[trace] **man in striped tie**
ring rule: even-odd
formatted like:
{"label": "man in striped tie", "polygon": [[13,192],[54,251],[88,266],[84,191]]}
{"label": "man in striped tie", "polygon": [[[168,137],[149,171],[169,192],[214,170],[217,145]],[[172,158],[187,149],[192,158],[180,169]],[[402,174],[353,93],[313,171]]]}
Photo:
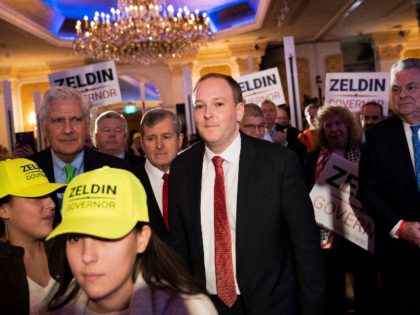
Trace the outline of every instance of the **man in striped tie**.
{"label": "man in striped tie", "polygon": [[360,163],[360,194],[363,204],[375,220],[377,245],[376,252],[382,263],[383,282],[391,315],[398,314],[420,314],[420,179],[420,141],[419,137],[420,117],[420,59],[414,58],[409,58],[398,61],[391,67],[391,77],[392,101],[396,116],[387,119],[368,130],[366,134],[366,143]]}

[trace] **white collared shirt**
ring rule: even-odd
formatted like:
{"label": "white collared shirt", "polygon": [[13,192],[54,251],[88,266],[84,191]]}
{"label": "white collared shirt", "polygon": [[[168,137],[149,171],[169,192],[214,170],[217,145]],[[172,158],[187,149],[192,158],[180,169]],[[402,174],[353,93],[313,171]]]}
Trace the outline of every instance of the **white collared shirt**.
{"label": "white collared shirt", "polygon": [[[200,210],[201,212],[201,222],[203,242],[204,260],[205,265],[206,285],[207,289],[210,294],[217,294],[215,271],[215,254],[214,231],[214,194],[215,168],[211,159],[216,155],[206,146],[202,167],[201,198]],[[235,276],[235,283],[237,294],[240,294],[236,278],[236,221],[239,161],[241,146],[241,140],[239,132],[237,136],[225,151],[218,155],[224,159],[223,167],[225,183],[226,199],[226,204],[232,244],[232,256],[233,268]]]}
{"label": "white collared shirt", "polygon": [[164,182],[162,177],[163,177],[164,172],[162,171],[158,168],[152,165],[148,159],[146,159],[145,165],[145,169],[149,178],[149,180],[151,184],[152,189],[161,213],[163,216],[162,203],[162,194],[163,184]]}

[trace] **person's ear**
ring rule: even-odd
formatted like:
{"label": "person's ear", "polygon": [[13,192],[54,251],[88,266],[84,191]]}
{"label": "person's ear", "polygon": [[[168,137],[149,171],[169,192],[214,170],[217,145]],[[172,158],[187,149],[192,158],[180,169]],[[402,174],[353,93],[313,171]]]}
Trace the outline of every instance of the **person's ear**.
{"label": "person's ear", "polygon": [[137,253],[143,253],[146,249],[149,243],[152,231],[151,230],[150,226],[146,225],[145,225],[140,229],[142,230],[137,231]]}
{"label": "person's ear", "polygon": [[182,133],[181,132],[178,136],[178,150],[180,150],[182,146],[184,134]]}
{"label": "person's ear", "polygon": [[1,206],[0,207],[0,219],[4,219],[5,220],[10,218],[10,214],[9,207],[8,203],[6,203]]}
{"label": "person's ear", "polygon": [[237,121],[239,124],[242,120],[244,115],[244,104],[245,103],[241,102],[236,105],[236,111]]}

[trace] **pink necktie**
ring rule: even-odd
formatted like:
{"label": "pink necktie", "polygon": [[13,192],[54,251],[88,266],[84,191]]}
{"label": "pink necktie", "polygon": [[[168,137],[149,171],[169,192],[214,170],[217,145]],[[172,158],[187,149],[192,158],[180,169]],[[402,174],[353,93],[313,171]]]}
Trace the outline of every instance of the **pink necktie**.
{"label": "pink necktie", "polygon": [[232,307],[237,298],[234,276],[232,258],[232,249],[230,232],[226,206],[226,200],[223,168],[222,166],[224,159],[216,155],[212,160],[215,168],[214,201],[214,214],[215,260],[216,284],[217,290],[217,294],[221,301],[229,307]]}
{"label": "pink necktie", "polygon": [[166,227],[169,228],[168,217],[168,177],[169,177],[168,173],[165,172],[162,177],[163,181],[162,196],[162,205],[163,217]]}

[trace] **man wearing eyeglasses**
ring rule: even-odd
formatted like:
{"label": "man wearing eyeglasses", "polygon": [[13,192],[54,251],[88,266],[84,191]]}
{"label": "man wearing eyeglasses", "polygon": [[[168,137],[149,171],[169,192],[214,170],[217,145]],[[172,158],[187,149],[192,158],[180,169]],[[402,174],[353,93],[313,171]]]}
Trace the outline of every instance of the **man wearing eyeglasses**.
{"label": "man wearing eyeglasses", "polygon": [[263,113],[261,109],[258,105],[252,103],[248,103],[244,105],[244,115],[241,121],[240,126],[240,130],[247,135],[256,138],[260,139],[269,140],[270,137],[266,131]]}

